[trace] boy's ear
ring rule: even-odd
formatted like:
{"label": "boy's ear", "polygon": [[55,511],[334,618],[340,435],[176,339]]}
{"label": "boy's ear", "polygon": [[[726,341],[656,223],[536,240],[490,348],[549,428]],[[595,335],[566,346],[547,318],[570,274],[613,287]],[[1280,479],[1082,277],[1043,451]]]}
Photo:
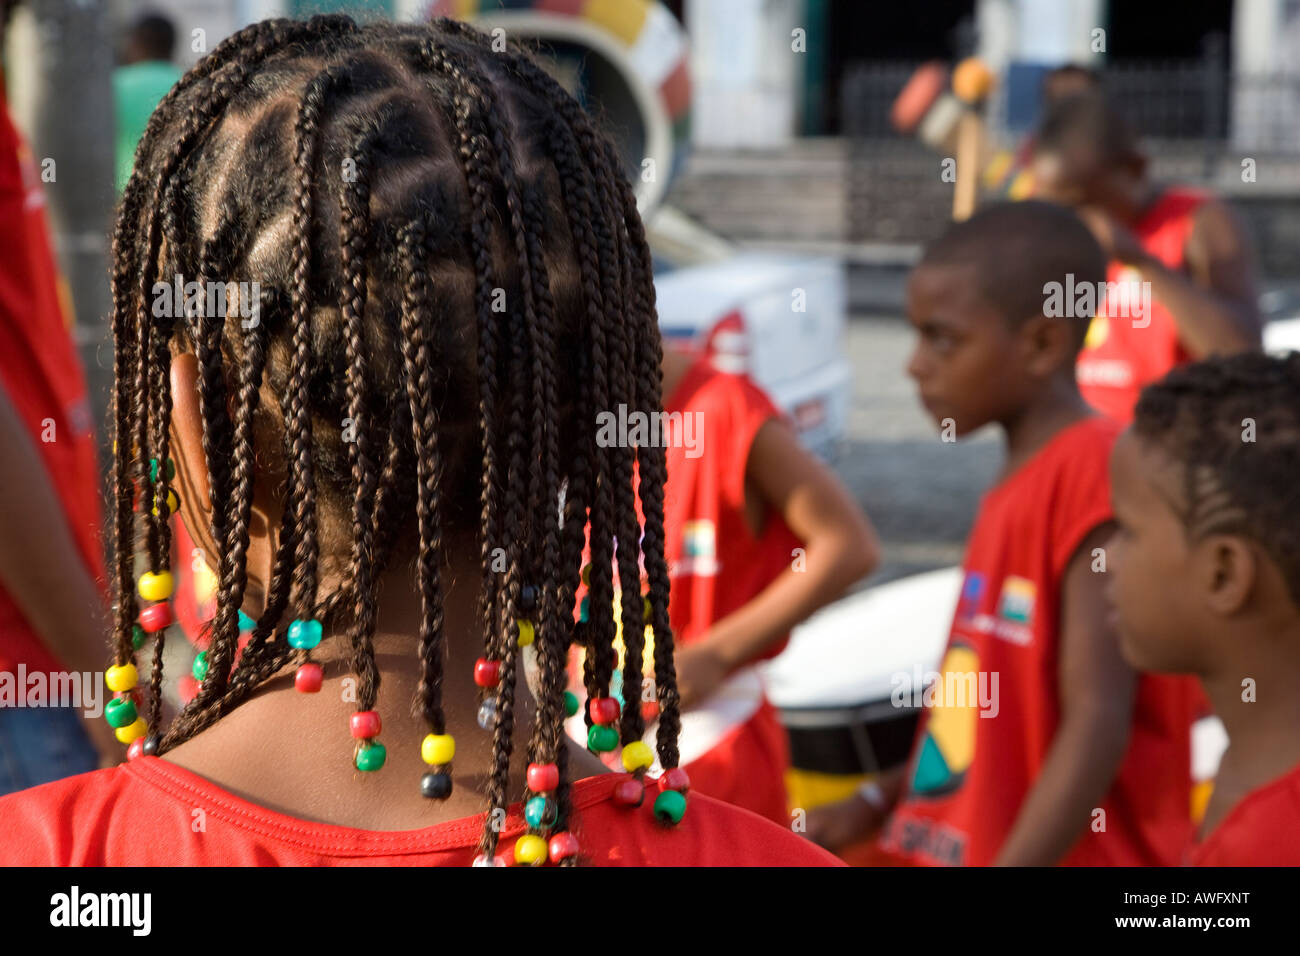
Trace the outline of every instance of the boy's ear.
{"label": "boy's ear", "polygon": [[1232,535],[1221,534],[1208,536],[1197,548],[1197,577],[1209,608],[1219,616],[1229,616],[1241,611],[1255,587],[1259,568],[1256,553],[1244,539]]}
{"label": "boy's ear", "polygon": [[1036,377],[1045,378],[1053,374],[1066,363],[1073,367],[1075,355],[1075,336],[1069,321],[1058,317],[1038,315],[1030,317],[1021,327],[1021,339],[1026,351],[1026,366],[1029,372]]}

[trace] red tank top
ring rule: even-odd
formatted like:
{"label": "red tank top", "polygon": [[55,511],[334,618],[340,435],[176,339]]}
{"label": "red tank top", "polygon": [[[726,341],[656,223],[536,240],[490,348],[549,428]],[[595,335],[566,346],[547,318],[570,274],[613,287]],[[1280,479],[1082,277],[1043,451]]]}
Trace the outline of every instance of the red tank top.
{"label": "red tank top", "polygon": [[[1108,453],[1121,426],[1103,418],[1089,418],[1062,431],[1025,464],[984,496],[968,545],[962,590],[933,698],[921,700],[925,707],[910,762],[905,795],[883,830],[879,844],[890,856],[923,865],[990,865],[1010,832],[1023,802],[1041,772],[1061,718],[1058,681],[1063,574],[1080,544],[1093,529],[1110,519]],[[1175,865],[1190,835],[1190,730],[1194,712],[1190,679],[1144,676],[1139,681],[1128,754],[1105,802],[1105,832],[1086,831],[1064,861],[1071,864]]]}
{"label": "red tank top", "polygon": [[[0,221],[6,224],[0,231],[0,382],[45,464],[46,477],[61,501],[66,520],[88,570],[102,582],[100,487],[91,411],[82,372],[60,298],[59,279],[48,240],[42,188],[32,156],[12,124],[6,108],[0,102]],[[0,671],[15,670],[21,662],[29,672],[58,670],[62,666],[44,646],[11,596],[0,586]]]}
{"label": "red tank top", "polygon": [[1203,842],[1190,847],[1187,858],[1188,864],[1199,866],[1300,866],[1300,765],[1277,779],[1251,792],[1238,803]]}
{"label": "red tank top", "polygon": [[[1077,376],[1082,394],[1100,413],[1126,424],[1130,421],[1141,388],[1163,377],[1172,368],[1191,358],[1180,342],[1176,320],[1160,302],[1150,299],[1150,310],[1141,307],[1141,275],[1134,268],[1114,261],[1109,264],[1107,280],[1110,291],[1089,328],[1086,343],[1077,360]],[[1193,227],[1195,211],[1209,198],[1207,193],[1177,186],[1166,190],[1131,229],[1143,248],[1173,271],[1184,268],[1184,249]]]}

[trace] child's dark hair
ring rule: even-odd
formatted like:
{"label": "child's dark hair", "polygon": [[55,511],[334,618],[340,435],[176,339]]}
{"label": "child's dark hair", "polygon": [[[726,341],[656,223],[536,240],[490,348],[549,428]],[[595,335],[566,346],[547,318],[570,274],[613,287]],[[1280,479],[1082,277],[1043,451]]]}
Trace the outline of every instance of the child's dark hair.
{"label": "child's dark hair", "polygon": [[[1038,200],[1004,201],[984,206],[968,219],[953,225],[925,249],[920,266],[972,266],[979,295],[1014,326],[1043,313],[1048,299],[1045,287],[1048,283],[1065,283],[1070,274],[1076,286],[1105,282],[1107,261],[1098,243],[1075,213],[1066,207]],[[1074,315],[1079,346],[1086,333],[1090,315]]]}
{"label": "child's dark hair", "polygon": [[1035,152],[1067,152],[1086,142],[1098,150],[1104,159],[1116,163],[1141,161],[1141,154],[1137,137],[1132,128],[1105,93],[1098,88],[1068,95],[1050,104],[1035,135]]}
{"label": "child's dark hair", "polygon": [[1282,359],[1253,352],[1214,358],[1176,368],[1142,392],[1135,411],[1134,433],[1146,444],[1167,454],[1182,471],[1181,501],[1173,502],[1192,541],[1217,533],[1242,535],[1260,544],[1282,572],[1293,600],[1300,608],[1300,482],[1300,353],[1292,352]]}
{"label": "child's dark hair", "polygon": [[[422,602],[419,705],[432,733],[444,734],[441,569],[444,528],[465,528],[481,536],[483,655],[501,667],[488,822],[506,805],[520,620],[535,621],[540,683],[530,761],[559,766],[551,833],[567,830],[569,808],[563,728],[568,649],[575,640],[588,646],[587,695],[608,697],[614,661],[614,565],[619,568],[627,696],[619,730],[626,745],[646,730],[638,700],[645,623],[654,631],[659,763],[676,768],[679,709],[673,669],[663,522],[664,449],[604,447],[596,442],[597,413],[622,404],[648,412],[660,408],[660,346],[649,252],[632,192],[611,145],[568,94],[523,49],[493,50],[488,37],[457,21],[359,27],[343,15],[256,23],[226,40],[179,81],[154,113],[139,146],[114,235],[116,664],[133,660],[135,484],[149,569],[163,571],[169,559],[168,494],[168,458],[171,356],[180,350],[196,354],[219,586],[204,679],[195,697],[164,732],[159,726],[162,641],[159,633],[151,677],[148,752],[164,752],[211,724],[305,651],[290,648],[285,633],[293,618],[333,623],[349,631],[360,711],[372,710],[380,681],[373,650],[378,578],[411,524],[418,530],[417,575]],[[235,666],[254,478],[282,491],[282,518],[266,606]],[[260,283],[260,300],[218,315],[156,317],[150,289],[178,274],[187,280]],[[324,534],[334,525],[347,531],[345,583],[328,595],[319,593]],[[589,614],[573,623],[586,526],[590,528]],[[498,832],[486,822],[480,852],[495,855]],[[635,510],[634,464],[645,523]]]}

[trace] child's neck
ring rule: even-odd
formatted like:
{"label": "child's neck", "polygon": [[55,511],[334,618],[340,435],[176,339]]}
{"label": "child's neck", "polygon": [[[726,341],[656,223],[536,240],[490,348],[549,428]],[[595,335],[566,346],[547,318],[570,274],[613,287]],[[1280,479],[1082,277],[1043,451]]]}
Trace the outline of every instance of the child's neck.
{"label": "child's neck", "polygon": [[[1214,791],[1202,828],[1202,835],[1210,833],[1242,798],[1300,765],[1300,695],[1292,692],[1300,683],[1300,622],[1292,621],[1289,625],[1261,627],[1262,637],[1238,641],[1239,652],[1228,666],[1200,678],[1215,713],[1223,722],[1230,741],[1215,779]],[[1239,633],[1226,639],[1240,638]]]}
{"label": "child's neck", "polygon": [[1011,415],[998,421],[1006,437],[1006,459],[998,480],[1002,480],[1014,473],[1063,429],[1093,414],[1092,410],[1082,398],[1073,380],[1058,377],[1047,382],[1035,397]]}
{"label": "child's neck", "polygon": [[[382,719],[381,741],[387,749],[387,764],[375,773],[356,771],[347,720],[357,707],[346,690],[356,682],[349,668],[347,633],[331,633],[313,656],[324,665],[326,680],[320,692],[308,696],[295,692],[291,666],[207,730],[165,754],[165,758],[254,803],[297,818],[371,830],[417,829],[483,812],[492,757],[492,734],[477,726],[478,690],[472,680],[474,661],[483,654],[477,616],[477,589],[481,574],[475,562],[455,560],[444,571],[445,678],[442,685],[446,730],[456,741],[453,797],[442,803],[421,796],[420,777],[430,769],[420,759],[420,743],[430,729],[417,712],[419,669],[417,658],[420,603],[407,560],[394,560],[381,583],[375,654],[381,678],[376,707]],[[517,658],[514,742],[508,792],[512,801],[523,794],[527,749],[534,722],[534,704],[523,675],[522,658]],[[574,780],[605,771],[605,767],[578,744],[569,743],[569,779]],[[448,546],[451,554],[478,554],[477,545]]]}

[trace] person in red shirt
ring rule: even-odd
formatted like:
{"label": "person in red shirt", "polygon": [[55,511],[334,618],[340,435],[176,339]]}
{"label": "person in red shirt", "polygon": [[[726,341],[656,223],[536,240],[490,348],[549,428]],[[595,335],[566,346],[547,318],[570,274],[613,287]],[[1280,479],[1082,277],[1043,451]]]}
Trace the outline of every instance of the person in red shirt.
{"label": "person in red shirt", "polygon": [[[174,86],[151,121],[121,203],[114,244],[114,652],[107,714],[132,762],[0,799],[0,863],[283,863],[816,865],[834,861],[787,830],[692,791],[679,757],[680,696],[674,679],[663,508],[664,448],[598,441],[601,413],[660,413],[660,345],[650,257],[631,188],[612,144],[530,54],[451,20],[397,26],[332,15],[255,24],[228,38]],[[564,733],[567,649],[580,639],[603,660],[613,653],[612,634],[574,621],[586,526],[596,555],[612,552],[647,570],[649,592],[623,595],[623,619],[647,617],[655,633],[658,733],[649,747],[639,707],[605,718],[590,749],[620,755],[617,775]],[[161,633],[173,619],[170,520],[176,510],[219,581],[198,692],[171,722],[161,719],[165,654],[155,653],[143,688],[136,632]],[[614,618],[609,565],[593,564],[591,620]],[[241,610],[255,622],[237,664]],[[623,680],[638,685],[641,660],[630,654]],[[595,691],[611,698],[608,671]]]}
{"label": "person in red shirt", "polygon": [[[119,749],[100,718],[103,699],[89,684],[102,668],[107,649],[103,626],[107,606],[101,544],[100,481],[92,412],[48,235],[44,198],[37,164],[12,122],[0,88],[0,448],[0,601],[0,794],[92,769]],[[81,687],[78,699],[64,699],[55,687]],[[73,685],[70,672],[81,675]]]}
{"label": "person in red shirt", "polygon": [[847,490],[826,466],[800,445],[795,432],[768,397],[745,376],[719,372],[706,357],[683,350],[667,350],[663,360],[665,412],[683,424],[666,447],[668,481],[665,492],[665,549],[671,581],[670,619],[676,644],[675,673],[683,704],[681,758],[696,790],[752,811],[786,827],[791,823],[784,780],[789,761],[786,733],[753,665],[782,651],[792,627],[835,598],[875,566],[878,554],[874,531]]}
{"label": "person in red shirt", "polygon": [[1212,359],[1177,369],[1143,391],[1132,426],[1115,445],[1110,466],[1117,533],[1107,548],[1111,560],[1109,596],[1115,608],[1122,651],[1134,668],[1198,676],[1230,738],[1197,839],[1189,843],[1185,862],[1206,866],[1300,865],[1300,640],[1300,516],[1296,511],[1295,475],[1300,461],[1300,353],[1278,358],[1247,354]]}
{"label": "person in red shirt", "polygon": [[1120,422],[1129,422],[1140,389],[1188,360],[1260,347],[1262,328],[1257,309],[1254,260],[1245,231],[1229,206],[1201,190],[1155,183],[1147,177],[1147,164],[1130,129],[1098,90],[1068,96],[1050,107],[1036,136],[1034,166],[1035,197],[1066,203],[1076,209],[1097,238],[1108,258],[1107,293],[1090,327],[1078,360],[1077,373],[1082,395],[1096,409]]}
{"label": "person in red shirt", "polygon": [[1106,265],[1099,246],[1071,211],[1051,204],[1029,201],[993,205],[951,229],[930,248],[908,282],[908,314],[920,337],[907,370],[917,383],[922,403],[950,440],[989,424],[998,424],[1006,438],[1006,462],[980,506],[963,561],[964,580],[943,662],[929,687],[900,687],[901,704],[924,705],[909,766],[876,789],[809,816],[809,836],[836,847],[880,828],[878,862],[942,865],[1171,864],[1190,831],[1190,694],[1183,681],[1138,675],[1123,662],[1103,601],[1104,544],[1112,531],[1106,459],[1120,426],[1096,415],[1079,394],[1072,370],[1089,316],[1060,316],[1044,308],[1044,288],[1071,273],[1079,282],[1100,282]]}

